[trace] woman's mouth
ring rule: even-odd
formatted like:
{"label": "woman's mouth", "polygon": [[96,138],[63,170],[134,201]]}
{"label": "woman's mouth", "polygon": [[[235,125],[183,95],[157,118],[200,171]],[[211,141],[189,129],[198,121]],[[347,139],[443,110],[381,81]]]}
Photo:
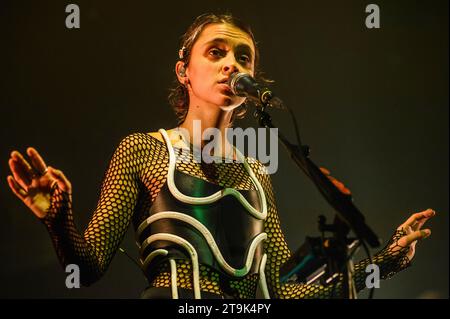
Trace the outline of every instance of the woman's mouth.
{"label": "woman's mouth", "polygon": [[230,88],[226,82],[224,83],[218,83],[220,89],[222,93],[228,96],[232,96],[233,94]]}

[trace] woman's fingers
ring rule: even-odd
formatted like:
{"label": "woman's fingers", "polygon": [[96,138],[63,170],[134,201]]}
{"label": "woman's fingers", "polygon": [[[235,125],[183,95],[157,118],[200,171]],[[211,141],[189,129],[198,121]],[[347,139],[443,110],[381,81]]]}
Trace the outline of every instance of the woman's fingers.
{"label": "woman's fingers", "polygon": [[14,194],[24,202],[27,196],[27,192],[17,183],[13,177],[14,176],[9,175],[7,178],[7,181],[9,186]]}
{"label": "woman's fingers", "polygon": [[414,230],[420,230],[422,227],[431,216],[430,217],[426,217],[421,219],[422,220],[417,221],[417,222],[413,227]]}
{"label": "woman's fingers", "polygon": [[398,229],[404,228],[407,227],[411,227],[416,230],[419,230],[422,225],[430,218],[434,216],[436,214],[434,210],[432,209],[427,209],[427,210],[417,213],[414,214],[409,217],[406,222],[401,225]]}
{"label": "woman's fingers", "polygon": [[393,242],[393,249],[398,251],[402,247],[408,247],[407,257],[411,260],[414,256],[415,252],[415,247],[419,239],[420,240],[428,237],[432,234],[430,229],[420,229],[428,219],[432,217],[436,214],[434,210],[428,208],[427,210],[417,213],[411,215],[403,224],[398,227],[398,230],[403,230],[406,234],[397,241],[397,246]]}
{"label": "woman's fingers", "polygon": [[50,175],[52,177],[57,180],[58,186],[59,188],[68,193],[71,194],[72,189],[71,188],[71,184],[67,178],[65,176],[62,171],[55,169],[52,167],[48,166],[47,168]]}
{"label": "woman's fingers", "polygon": [[404,247],[408,246],[414,242],[418,240],[420,240],[426,238],[431,235],[431,230],[429,229],[423,229],[425,230],[421,230],[415,231],[405,236],[404,236],[398,240],[398,244],[402,247]]}
{"label": "woman's fingers", "polygon": [[33,173],[31,167],[26,165],[26,163],[25,163],[16,157],[14,157],[9,159],[8,163],[15,180],[23,189],[27,190],[32,181]]}
{"label": "woman's fingers", "polygon": [[40,155],[37,151],[37,150],[32,147],[30,147],[27,149],[27,153],[31,160],[33,166],[37,172],[42,174],[46,169],[47,167],[44,161]]}
{"label": "woman's fingers", "polygon": [[27,153],[31,161],[31,165],[24,157],[20,152],[16,151],[11,151],[11,157],[9,161],[9,165],[15,181],[23,190],[28,191],[29,186],[31,185],[34,178],[40,177],[42,173],[46,171],[46,165],[44,161],[36,149],[30,147],[27,149]]}
{"label": "woman's fingers", "polygon": [[16,151],[12,151],[11,154],[11,158],[25,168],[26,168],[26,170],[32,173],[33,173],[33,171],[32,167],[28,162],[23,156],[20,152]]}

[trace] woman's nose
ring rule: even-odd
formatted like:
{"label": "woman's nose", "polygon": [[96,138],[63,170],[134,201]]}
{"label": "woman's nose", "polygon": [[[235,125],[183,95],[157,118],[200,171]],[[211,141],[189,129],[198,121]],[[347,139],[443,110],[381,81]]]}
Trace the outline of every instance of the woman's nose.
{"label": "woman's nose", "polygon": [[239,72],[239,70],[236,65],[225,65],[223,68],[224,73],[226,74],[230,74],[235,72]]}
{"label": "woman's nose", "polygon": [[235,72],[239,72],[239,67],[238,69],[237,63],[234,57],[230,57],[232,58],[227,59],[224,64],[222,69],[224,74],[230,74]]}

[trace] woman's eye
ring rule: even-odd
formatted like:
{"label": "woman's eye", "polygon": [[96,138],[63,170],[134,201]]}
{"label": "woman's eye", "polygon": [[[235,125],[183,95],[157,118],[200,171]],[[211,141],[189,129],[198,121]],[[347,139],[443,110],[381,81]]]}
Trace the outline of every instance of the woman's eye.
{"label": "woman's eye", "polygon": [[240,61],[244,63],[250,63],[250,57],[246,55],[243,55],[239,57]]}
{"label": "woman's eye", "polygon": [[222,56],[222,52],[218,49],[211,49],[209,52],[210,55],[214,57],[220,57]]}

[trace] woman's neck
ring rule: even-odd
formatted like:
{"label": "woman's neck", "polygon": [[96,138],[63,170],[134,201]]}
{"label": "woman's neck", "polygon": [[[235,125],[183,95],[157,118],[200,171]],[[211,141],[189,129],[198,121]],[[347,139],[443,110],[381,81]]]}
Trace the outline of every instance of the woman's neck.
{"label": "woman's neck", "polygon": [[[226,150],[232,150],[226,138],[226,128],[230,127],[233,110],[223,110],[219,107],[209,107],[190,106],[189,110],[183,123],[179,127],[186,130],[189,134],[189,140],[187,141],[195,147],[201,149],[206,145],[214,141],[214,151],[215,155],[219,155],[222,157],[226,157],[230,156]],[[204,134],[206,130],[213,128],[215,132],[219,132],[220,141],[216,135],[216,137],[209,136],[209,140]],[[210,131],[205,133],[212,133]]]}

